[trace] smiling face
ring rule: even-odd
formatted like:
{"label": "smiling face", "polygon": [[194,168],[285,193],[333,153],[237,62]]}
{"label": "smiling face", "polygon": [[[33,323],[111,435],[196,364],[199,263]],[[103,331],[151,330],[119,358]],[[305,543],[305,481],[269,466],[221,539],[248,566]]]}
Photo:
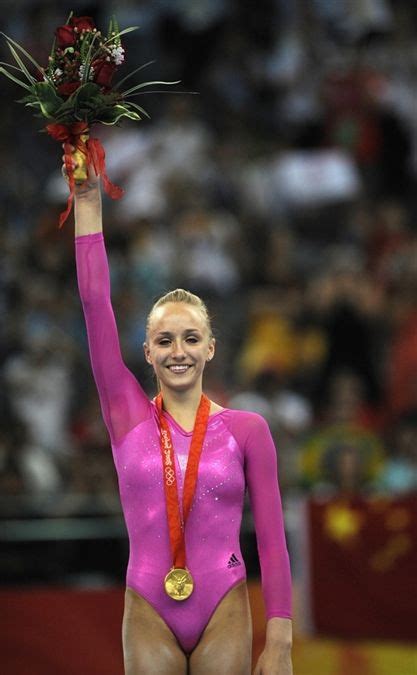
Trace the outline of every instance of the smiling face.
{"label": "smiling face", "polygon": [[203,313],[198,307],[184,302],[169,302],[153,309],[149,322],[147,340],[144,345],[145,358],[153,367],[162,389],[167,388],[179,391],[185,391],[195,387],[202,389],[202,376],[206,362],[210,360],[214,354],[215,346],[215,340],[210,334],[208,325]]}

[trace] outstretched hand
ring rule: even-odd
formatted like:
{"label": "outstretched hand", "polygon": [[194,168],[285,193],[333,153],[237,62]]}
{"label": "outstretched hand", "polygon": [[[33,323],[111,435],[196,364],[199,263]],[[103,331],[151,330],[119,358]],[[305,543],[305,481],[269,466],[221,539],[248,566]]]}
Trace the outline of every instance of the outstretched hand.
{"label": "outstretched hand", "polygon": [[[89,166],[91,167],[87,170],[87,180],[80,182],[75,181],[75,197],[81,197],[89,193],[92,191],[96,191],[100,184],[100,176],[97,176],[93,167]],[[65,154],[62,157],[62,173],[66,181],[68,182],[68,176],[65,159]],[[72,157],[72,167],[74,171],[79,166],[75,159]],[[72,154],[75,152],[75,147],[71,145],[69,146]]]}

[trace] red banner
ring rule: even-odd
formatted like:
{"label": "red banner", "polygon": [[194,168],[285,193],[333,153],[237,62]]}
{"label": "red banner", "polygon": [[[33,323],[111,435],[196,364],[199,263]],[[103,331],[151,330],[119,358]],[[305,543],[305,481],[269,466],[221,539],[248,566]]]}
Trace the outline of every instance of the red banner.
{"label": "red banner", "polygon": [[121,627],[123,611],[123,589],[88,591],[60,589],[30,589],[26,590],[0,590],[1,613],[0,650],[0,673],[10,675],[123,675],[123,661],[121,639]]}
{"label": "red banner", "polygon": [[417,495],[403,498],[390,499],[386,498],[341,500],[311,500],[309,504],[310,574],[313,623],[317,631],[322,634],[352,638],[383,638],[405,640],[417,640]]}

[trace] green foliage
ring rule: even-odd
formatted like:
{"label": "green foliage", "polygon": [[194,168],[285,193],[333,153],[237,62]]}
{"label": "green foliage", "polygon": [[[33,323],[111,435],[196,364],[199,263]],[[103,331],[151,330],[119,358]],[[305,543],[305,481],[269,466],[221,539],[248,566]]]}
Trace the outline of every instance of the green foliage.
{"label": "green foliage", "polygon": [[33,87],[34,95],[39,103],[40,110],[45,117],[52,119],[56,113],[63,101],[56,93],[54,88],[49,82],[37,82]]}
{"label": "green foliage", "polygon": [[117,46],[121,45],[120,35],[121,35],[119,26],[115,15],[112,15],[111,19],[110,19],[107,37],[107,42],[113,42]]}
{"label": "green foliage", "polygon": [[71,124],[77,121],[84,121],[91,125],[95,123],[102,123],[108,125],[116,124],[123,118],[128,118],[139,122],[143,117],[149,117],[148,113],[142,108],[136,104],[122,101],[118,95],[112,92],[102,93],[99,86],[93,83],[87,83],[81,86],[66,100],[56,95],[54,88],[49,83],[43,82],[34,84],[32,92],[21,100],[26,106],[37,109],[38,115],[62,124]]}

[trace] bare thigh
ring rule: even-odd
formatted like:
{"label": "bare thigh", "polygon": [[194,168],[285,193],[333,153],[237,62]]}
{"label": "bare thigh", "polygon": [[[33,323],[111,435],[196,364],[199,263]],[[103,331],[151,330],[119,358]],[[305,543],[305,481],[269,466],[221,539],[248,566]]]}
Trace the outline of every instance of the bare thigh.
{"label": "bare thigh", "polygon": [[247,586],[244,581],[233,588],[221,601],[210,620],[198,644],[192,653],[189,660],[189,675],[241,675],[250,675],[251,671],[252,651],[252,624]]}
{"label": "bare thigh", "polygon": [[171,630],[151,605],[143,598],[132,590],[127,587],[125,597],[125,607],[122,631],[125,675],[187,675],[187,659]]}

